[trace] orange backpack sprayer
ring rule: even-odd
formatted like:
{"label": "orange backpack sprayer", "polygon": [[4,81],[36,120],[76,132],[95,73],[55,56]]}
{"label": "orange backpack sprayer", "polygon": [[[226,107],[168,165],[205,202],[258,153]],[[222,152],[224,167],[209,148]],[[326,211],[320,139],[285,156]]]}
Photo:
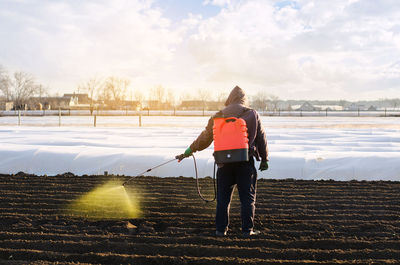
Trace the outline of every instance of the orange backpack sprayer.
{"label": "orange backpack sprayer", "polygon": [[214,156],[216,164],[223,163],[228,163],[245,161],[249,161],[248,151],[249,147],[248,143],[248,139],[247,126],[245,120],[241,118],[230,117],[228,118],[214,118],[213,136],[214,140]]}

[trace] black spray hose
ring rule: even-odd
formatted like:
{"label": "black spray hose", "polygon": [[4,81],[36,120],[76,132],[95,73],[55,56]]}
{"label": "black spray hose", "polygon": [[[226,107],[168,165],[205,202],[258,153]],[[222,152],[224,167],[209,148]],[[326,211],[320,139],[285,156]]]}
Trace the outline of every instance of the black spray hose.
{"label": "black spray hose", "polygon": [[213,176],[213,180],[214,192],[214,196],[212,200],[208,200],[202,196],[204,195],[201,194],[200,188],[198,176],[198,173],[196,160],[194,155],[192,153],[194,164],[195,173],[196,177],[196,181],[197,191],[200,198],[207,203],[215,201],[216,197],[216,181],[215,172],[216,164],[214,161]]}

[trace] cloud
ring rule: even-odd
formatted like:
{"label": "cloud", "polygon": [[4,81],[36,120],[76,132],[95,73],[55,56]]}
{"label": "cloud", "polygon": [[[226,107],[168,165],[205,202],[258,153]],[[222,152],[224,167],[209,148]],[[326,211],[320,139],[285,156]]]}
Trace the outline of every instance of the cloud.
{"label": "cloud", "polygon": [[353,99],[371,97],[398,97],[396,89],[400,75],[398,64],[400,56],[400,7],[396,1],[350,0],[321,1],[305,0],[292,1],[260,0],[239,1],[235,0],[206,0],[202,4],[220,6],[220,12],[213,17],[203,16],[196,10],[187,14],[183,20],[177,22],[167,17],[154,1],[129,0],[107,1],[55,1],[46,0],[22,2],[5,1],[0,4],[0,37],[8,42],[0,42],[0,63],[5,66],[30,72],[52,86],[72,91],[80,80],[96,75],[121,75],[131,78],[133,87],[147,89],[159,84],[175,89],[179,92],[204,87],[217,91],[227,90],[238,84],[255,93],[259,90],[266,90],[283,98],[342,98]]}
{"label": "cloud", "polygon": [[[397,8],[387,11],[395,2],[386,0],[376,13],[372,12],[376,5],[370,0],[363,9],[357,7],[363,5],[364,1],[339,1],[243,1],[232,9],[224,9],[218,16],[202,22],[197,33],[190,37],[190,47],[199,64],[208,65],[209,76],[209,81],[222,83],[226,80],[238,79],[252,89],[266,89],[283,97],[324,98],[354,98],[373,95],[382,96],[385,90],[390,91],[392,97],[397,95],[392,93],[397,71],[385,72],[386,65],[391,64],[400,54],[398,39],[395,33],[399,22]],[[303,58],[308,58],[307,62],[299,63]],[[302,94],[293,94],[297,91]]]}
{"label": "cloud", "polygon": [[163,17],[159,10],[150,7],[149,3],[144,1],[100,1],[87,1],[77,4],[70,2],[58,2],[49,1],[37,5],[33,10],[17,5],[13,6],[7,18],[3,14],[0,19],[7,22],[14,31],[9,33],[13,41],[8,44],[2,44],[10,55],[21,55],[21,60],[16,63],[23,69],[26,63],[30,66],[25,70],[40,69],[37,74],[51,79],[64,80],[80,80],[96,73],[103,74],[123,74],[132,77],[139,76],[143,78],[151,69],[157,71],[161,64],[172,60],[174,47],[182,41],[180,34],[177,30],[171,29],[169,20]]}
{"label": "cloud", "polygon": [[203,5],[212,5],[224,7],[226,6],[230,6],[234,0],[233,1],[231,0],[204,0],[203,3]]}

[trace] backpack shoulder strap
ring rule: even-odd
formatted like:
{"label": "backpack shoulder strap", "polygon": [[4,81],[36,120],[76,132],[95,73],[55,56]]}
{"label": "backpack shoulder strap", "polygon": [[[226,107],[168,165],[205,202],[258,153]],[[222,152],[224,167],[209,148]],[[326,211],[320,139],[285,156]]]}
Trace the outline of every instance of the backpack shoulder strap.
{"label": "backpack shoulder strap", "polygon": [[241,114],[237,117],[239,118],[242,117],[245,113],[253,109],[246,107],[244,107]]}
{"label": "backpack shoulder strap", "polygon": [[212,118],[224,118],[224,115],[222,111],[221,110],[219,111],[218,112],[214,114]]}

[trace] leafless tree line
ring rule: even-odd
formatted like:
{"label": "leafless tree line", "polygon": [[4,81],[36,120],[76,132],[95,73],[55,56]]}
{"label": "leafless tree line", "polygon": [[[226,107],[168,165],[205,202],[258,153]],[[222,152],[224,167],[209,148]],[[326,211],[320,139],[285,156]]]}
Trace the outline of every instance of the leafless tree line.
{"label": "leafless tree line", "polygon": [[[106,78],[94,77],[80,83],[77,90],[87,92],[89,97],[91,101],[90,103],[91,109],[95,103],[95,98],[98,101],[117,108],[121,106],[128,101],[132,101],[134,100],[141,103],[145,100],[145,96],[140,90],[136,90],[128,89],[128,88],[131,83],[129,79],[114,76],[110,76]],[[165,94],[164,87],[160,86],[155,88],[152,92],[153,96],[156,100],[162,101]]]}
{"label": "leafless tree line", "polygon": [[279,103],[280,105],[281,101],[277,96],[270,94],[269,94],[262,90],[261,90],[257,92],[257,94],[252,98],[251,103],[252,107],[260,111],[269,110],[276,111],[280,109]]}
{"label": "leafless tree line", "polygon": [[90,106],[92,109],[95,102],[94,99],[95,97],[99,100],[110,104],[112,101],[112,104],[119,105],[126,99],[127,91],[130,82],[128,79],[111,76],[105,79],[97,77],[94,77],[82,82],[78,85],[78,90],[87,92],[90,99]]}
{"label": "leafless tree line", "polygon": [[176,99],[172,89],[168,89],[160,85],[153,87],[147,95],[140,89],[129,87],[131,83],[129,79],[112,76],[105,78],[94,77],[80,83],[78,87],[79,90],[87,92],[89,97],[91,100],[91,108],[95,104],[95,100],[105,103],[110,106],[114,106],[116,108],[120,107],[130,101],[136,101],[141,108],[145,100],[152,101],[156,104],[155,108],[160,108],[161,104],[163,106],[175,107],[176,103]]}
{"label": "leafless tree line", "polygon": [[4,68],[0,66],[0,89],[6,101],[10,101],[14,102],[15,108],[22,108],[28,101],[31,97],[36,96],[43,96],[47,94],[47,88],[43,87],[41,84],[37,83],[32,75],[22,71],[17,71],[10,75]]}
{"label": "leafless tree line", "polygon": [[[193,100],[201,101],[204,108],[207,101],[212,101],[225,102],[228,93],[220,93],[216,96],[208,89],[202,88],[192,91],[187,91],[177,98],[172,89],[168,89],[160,85],[153,87],[146,96],[141,89],[129,88],[131,83],[129,79],[114,76],[110,76],[106,78],[94,77],[82,82],[78,85],[78,91],[86,92],[90,100],[90,108],[93,109],[95,104],[99,101],[117,108],[123,106],[128,101],[136,101],[141,108],[144,100],[153,101],[157,108],[161,106],[174,107],[178,104],[178,101]],[[29,99],[36,96],[41,97],[48,96],[48,89],[35,81],[34,77],[30,74],[20,71],[9,74],[4,68],[0,66],[0,89],[4,100],[14,102],[15,108],[21,108],[28,103]],[[251,106],[259,110],[277,110],[279,107],[280,100],[277,96],[270,95],[261,90],[251,99]]]}

